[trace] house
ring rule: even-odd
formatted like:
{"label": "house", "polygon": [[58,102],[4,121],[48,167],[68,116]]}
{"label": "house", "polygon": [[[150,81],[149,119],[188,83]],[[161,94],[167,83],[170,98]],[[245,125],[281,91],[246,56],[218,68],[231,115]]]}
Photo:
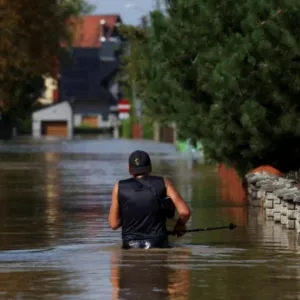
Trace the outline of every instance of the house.
{"label": "house", "polygon": [[58,102],[48,106],[39,109],[32,114],[32,133],[33,137],[38,138],[44,135],[49,136],[56,136],[72,138],[73,134],[73,113],[71,105],[67,100],[63,102]]}
{"label": "house", "polygon": [[[120,66],[120,55],[123,49],[123,40],[119,32],[119,26],[122,22],[120,16],[116,15],[97,15],[93,16],[83,16],[76,24],[75,29],[75,33],[71,55],[71,61],[61,62],[59,68],[59,75],[57,81],[45,78],[45,84],[46,90],[39,102],[47,105],[33,114],[33,135],[36,137],[40,135],[57,135],[64,134],[69,135],[69,129],[72,128],[72,133],[75,129],[88,127],[103,130],[114,130],[118,119],[118,113],[116,109],[117,103],[122,97],[121,89],[116,79]],[[56,109],[65,109],[68,103],[72,113],[72,119],[67,115],[61,121],[60,125],[58,125],[57,116],[54,117],[52,104],[57,103]],[[48,123],[52,117],[56,125]],[[59,134],[57,130],[51,129],[54,126],[59,129]],[[58,90],[58,102],[57,100],[56,85]],[[39,135],[36,130],[41,130]],[[71,119],[72,125],[68,124]],[[42,125],[40,125],[45,123],[49,125]]]}

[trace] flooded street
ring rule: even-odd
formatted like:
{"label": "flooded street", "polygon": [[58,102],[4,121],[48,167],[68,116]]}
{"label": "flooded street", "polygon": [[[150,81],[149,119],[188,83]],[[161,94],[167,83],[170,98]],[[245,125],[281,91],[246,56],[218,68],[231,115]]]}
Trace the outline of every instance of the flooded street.
{"label": "flooded street", "polygon": [[[199,166],[189,171],[187,162],[176,153],[172,145],[161,145],[149,142],[114,140],[77,140],[70,141],[49,140],[32,142],[16,141],[0,144],[0,299],[83,300],[117,300],[160,299],[183,300],[213,299],[232,300],[238,299],[249,300],[300,299],[300,240],[297,234],[265,220],[262,210],[248,207],[242,203],[230,203],[220,197],[220,189],[215,166]],[[107,219],[112,186],[118,180],[128,177],[127,166],[128,155],[135,149],[147,150],[152,157],[154,174],[167,176],[177,187],[192,209],[192,217],[187,227],[193,228],[228,225],[231,221],[239,227],[234,230],[221,230],[186,234],[182,239],[171,238],[174,248],[166,250],[120,250],[120,231],[110,231]]]}

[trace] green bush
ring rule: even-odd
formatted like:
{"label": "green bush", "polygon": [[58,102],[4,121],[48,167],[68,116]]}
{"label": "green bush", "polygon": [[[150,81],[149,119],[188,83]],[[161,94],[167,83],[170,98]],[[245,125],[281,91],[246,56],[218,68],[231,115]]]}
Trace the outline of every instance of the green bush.
{"label": "green bush", "polygon": [[148,120],[145,120],[143,123],[143,138],[145,139],[152,140],[153,138],[153,123]]}
{"label": "green bush", "polygon": [[120,136],[123,138],[127,139],[131,139],[132,137],[132,122],[131,118],[127,118],[129,119],[123,120],[121,121]]}
{"label": "green bush", "polygon": [[[138,122],[137,118],[133,117],[129,117],[128,119],[124,120],[121,121],[120,136],[123,138],[130,139],[133,137],[132,132],[132,125]],[[143,131],[143,139],[153,140],[153,122],[149,119],[147,117],[143,117],[142,121]]]}

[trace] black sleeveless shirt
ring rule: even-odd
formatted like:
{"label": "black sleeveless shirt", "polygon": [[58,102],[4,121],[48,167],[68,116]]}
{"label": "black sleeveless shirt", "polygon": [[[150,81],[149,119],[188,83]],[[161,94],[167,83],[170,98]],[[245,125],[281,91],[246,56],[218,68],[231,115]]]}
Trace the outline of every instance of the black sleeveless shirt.
{"label": "black sleeveless shirt", "polygon": [[[146,176],[141,178],[131,178],[119,181],[118,193],[118,197],[122,227],[122,238],[124,241],[148,239],[159,237],[167,236],[166,221],[166,217],[161,208],[160,199],[166,198],[166,189],[164,179],[158,176]],[[152,186],[156,193],[156,197],[148,187],[143,185],[142,183]]]}

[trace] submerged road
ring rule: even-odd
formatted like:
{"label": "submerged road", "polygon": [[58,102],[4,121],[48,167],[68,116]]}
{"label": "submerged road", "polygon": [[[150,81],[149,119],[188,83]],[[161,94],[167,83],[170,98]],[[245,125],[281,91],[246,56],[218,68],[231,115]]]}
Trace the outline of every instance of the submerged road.
{"label": "submerged road", "polygon": [[[299,243],[298,236],[266,221],[260,210],[226,202],[220,196],[220,186],[217,179],[215,166],[202,166],[189,170],[185,159],[180,156],[172,145],[141,141],[115,140],[85,140],[61,141],[53,139],[41,141],[21,140],[0,144],[0,300],[15,299],[69,300],[149,299],[158,300],[162,299],[183,300],[213,299],[232,300],[238,299],[253,300],[300,299]],[[186,234],[182,239],[173,239],[174,248],[169,250],[131,251],[120,251],[120,231],[111,231],[108,226],[107,217],[112,186],[117,180],[127,177],[127,159],[130,152],[137,149],[147,150],[152,156],[154,173],[166,176],[173,181],[192,208],[192,218],[188,227],[220,226],[233,222],[241,227],[231,231],[224,230]]]}

